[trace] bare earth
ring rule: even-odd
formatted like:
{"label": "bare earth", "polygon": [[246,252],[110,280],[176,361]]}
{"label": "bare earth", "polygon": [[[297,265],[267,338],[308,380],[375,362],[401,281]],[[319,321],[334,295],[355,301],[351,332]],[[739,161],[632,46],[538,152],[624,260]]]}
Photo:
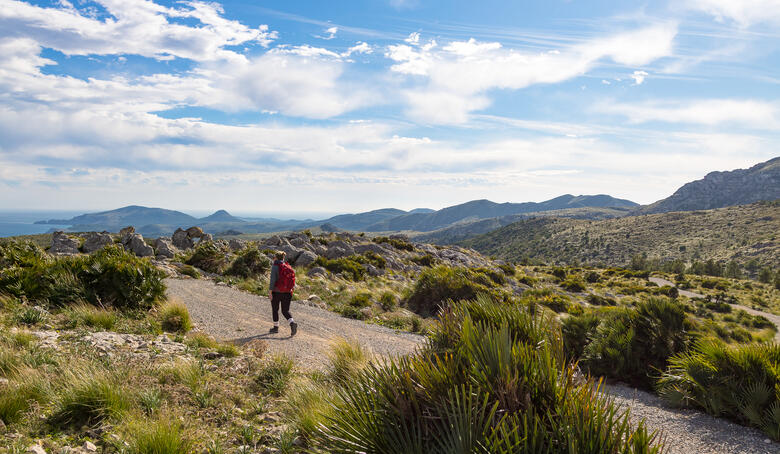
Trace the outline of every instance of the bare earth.
{"label": "bare earth", "polygon": [[[269,299],[205,280],[179,279],[167,279],[168,296],[183,301],[198,328],[221,340],[243,343],[258,339],[265,340],[271,353],[284,353],[296,359],[296,363],[303,369],[322,369],[326,363],[328,347],[332,341],[340,337],[356,339],[375,353],[386,357],[411,354],[425,340],[422,336],[399,332],[383,327],[341,317],[337,314],[294,301],[290,310],[300,329],[294,338],[289,337],[289,329],[283,321],[279,334],[271,335],[267,332],[272,325]],[[668,454],[755,454],[780,453],[780,444],[774,443],[758,431],[715,418],[698,411],[667,408],[657,396],[625,386],[611,385],[604,388],[620,407],[629,408],[634,418],[643,418],[651,431],[658,430],[666,441]]]}

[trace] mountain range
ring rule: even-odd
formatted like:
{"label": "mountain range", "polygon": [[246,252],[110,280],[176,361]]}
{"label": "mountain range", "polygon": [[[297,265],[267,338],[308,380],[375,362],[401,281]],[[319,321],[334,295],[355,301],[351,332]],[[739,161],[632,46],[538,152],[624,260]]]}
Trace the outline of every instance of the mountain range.
{"label": "mountain range", "polygon": [[138,206],[131,206],[109,211],[80,215],[68,220],[58,219],[37,222],[44,224],[69,225],[71,231],[116,231],[131,224],[141,233],[148,236],[170,235],[176,228],[197,225],[207,232],[217,234],[224,232],[265,233],[327,226],[328,230],[336,229],[372,232],[388,232],[397,231],[412,232],[417,240],[438,243],[454,243],[535,217],[596,220],[637,216],[680,211],[705,210],[780,198],[780,156],[747,169],[709,173],[704,178],[683,185],[669,197],[646,206],[607,195],[564,195],[542,202],[498,203],[487,200],[475,200],[437,210],[420,208],[409,211],[392,208],[386,208],[355,214],[344,214],[321,220],[242,219],[220,210],[204,218],[197,218],[178,211]]}

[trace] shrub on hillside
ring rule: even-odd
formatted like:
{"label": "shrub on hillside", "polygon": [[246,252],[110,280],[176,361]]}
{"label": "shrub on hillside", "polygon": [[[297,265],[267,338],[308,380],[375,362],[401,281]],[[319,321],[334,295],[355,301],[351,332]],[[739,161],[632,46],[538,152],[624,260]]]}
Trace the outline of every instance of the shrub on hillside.
{"label": "shrub on hillside", "polygon": [[476,301],[463,302],[445,311],[435,329],[431,343],[418,354],[367,366],[350,379],[342,382],[326,397],[329,405],[320,405],[323,420],[308,438],[315,452],[483,452],[500,453],[525,452],[559,452],[561,447],[582,454],[593,454],[606,452],[635,453],[658,452],[642,423],[632,428],[612,404],[602,397],[592,383],[575,385],[574,372],[564,361],[558,332],[552,320],[527,306],[496,305],[494,301],[484,297]]}
{"label": "shrub on hillside", "polygon": [[617,303],[614,298],[607,297],[594,294],[589,294],[587,297],[587,302],[592,305],[601,306],[615,306]]}
{"label": "shrub on hillside", "polygon": [[759,428],[775,440],[780,440],[780,395],[777,391],[780,387],[780,344],[756,344],[728,346],[718,342],[699,343],[690,351],[670,358],[669,367],[658,382],[658,393],[673,405],[700,408],[714,416],[726,416],[743,424]]}
{"label": "shrub on hillside", "polygon": [[227,274],[244,278],[249,278],[264,274],[271,268],[271,261],[255,247],[250,247],[241,251],[234,260],[226,272]]}
{"label": "shrub on hillside", "polygon": [[514,266],[510,264],[506,263],[503,263],[498,265],[498,267],[505,275],[510,276],[514,276],[516,272],[516,270]]}
{"label": "shrub on hillside", "polygon": [[191,256],[187,259],[185,263],[201,269],[210,273],[220,274],[224,272],[228,262],[228,254],[224,251],[214,242],[203,242],[197,245]]}
{"label": "shrub on hillside", "polygon": [[457,301],[471,299],[482,293],[492,295],[496,299],[505,299],[505,295],[499,290],[489,287],[493,282],[490,278],[481,272],[466,268],[455,268],[444,266],[438,266],[423,270],[414,284],[409,295],[406,299],[407,306],[413,311],[424,316],[434,315],[442,305],[449,301]]}
{"label": "shrub on hillside", "polygon": [[373,241],[378,244],[385,243],[390,245],[397,249],[401,250],[410,251],[415,251],[413,244],[405,240],[395,238],[391,238],[384,236],[374,237]]}
{"label": "shrub on hillside", "polygon": [[[591,329],[583,336],[589,340],[582,353],[580,364],[594,375],[605,376],[622,380],[641,387],[650,388],[653,382],[653,375],[658,375],[664,370],[670,357],[686,350],[689,342],[688,323],[682,305],[672,300],[660,298],[652,298],[638,304],[635,308],[617,308],[598,312],[600,322],[596,325],[588,323]],[[569,344],[574,346],[575,342],[570,340]]]}
{"label": "shrub on hillside", "polygon": [[578,278],[571,276],[564,280],[560,283],[560,287],[571,292],[578,293],[586,291],[586,286],[584,282]]}
{"label": "shrub on hillside", "polygon": [[322,256],[318,256],[314,263],[317,266],[321,266],[333,273],[342,273],[347,278],[354,281],[361,281],[365,276],[366,272],[361,263],[355,260],[355,256],[344,257],[335,259],[328,259]]}
{"label": "shrub on hillside", "polygon": [[89,256],[49,258],[47,257],[33,258],[6,269],[0,270],[0,292],[55,306],[62,306],[86,301],[93,304],[111,305],[122,308],[149,308],[164,295],[165,287],[163,281],[164,273],[145,260],[137,257],[116,245],[111,245]]}
{"label": "shrub on hillside", "polygon": [[426,254],[414,257],[409,260],[418,265],[428,267],[432,267],[438,264],[439,260],[435,257],[429,254]]}
{"label": "shrub on hillside", "polygon": [[521,301],[528,303],[534,303],[543,305],[558,313],[567,312],[570,306],[570,300],[568,296],[558,293],[557,293],[550,288],[542,288],[540,289],[530,289],[524,292]]}

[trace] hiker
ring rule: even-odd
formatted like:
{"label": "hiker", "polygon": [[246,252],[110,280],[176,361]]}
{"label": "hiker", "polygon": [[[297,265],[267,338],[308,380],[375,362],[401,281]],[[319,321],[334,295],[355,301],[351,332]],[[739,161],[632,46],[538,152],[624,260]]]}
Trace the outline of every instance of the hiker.
{"label": "hiker", "polygon": [[280,304],[282,313],[289,323],[292,337],[297,333],[297,325],[289,311],[292,298],[292,294],[295,284],[295,273],[292,267],[285,261],[286,253],[283,251],[277,251],[275,255],[275,260],[271,269],[270,282],[269,288],[272,310],[273,322],[274,326],[270,329],[269,333],[278,333],[279,329],[279,312]]}

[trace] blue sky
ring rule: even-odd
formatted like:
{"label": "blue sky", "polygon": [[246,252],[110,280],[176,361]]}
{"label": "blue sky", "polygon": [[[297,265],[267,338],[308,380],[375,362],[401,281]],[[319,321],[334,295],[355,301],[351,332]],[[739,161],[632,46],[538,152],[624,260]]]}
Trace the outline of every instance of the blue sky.
{"label": "blue sky", "polygon": [[687,0],[663,2],[550,1],[540,2],[387,0],[359,1],[227,1],[223,2],[127,0],[0,0],[0,209],[108,209],[132,203],[198,211],[221,208],[242,212],[352,212],[384,207],[441,207],[483,197],[498,201],[541,201],[562,194],[608,194],[646,204],[669,195],[679,186],[712,171],[747,167],[780,154],[780,0]]}

